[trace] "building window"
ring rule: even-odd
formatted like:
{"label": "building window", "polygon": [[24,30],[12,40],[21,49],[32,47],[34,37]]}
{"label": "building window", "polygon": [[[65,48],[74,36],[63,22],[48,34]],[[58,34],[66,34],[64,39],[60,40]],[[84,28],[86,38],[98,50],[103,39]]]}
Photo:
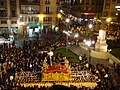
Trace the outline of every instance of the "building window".
{"label": "building window", "polygon": [[52,17],[44,17],[43,21],[47,23],[52,22]]}
{"label": "building window", "polygon": [[4,10],[0,10],[0,16],[2,17],[7,16],[6,11]]}
{"label": "building window", "polygon": [[49,7],[46,7],[46,14],[49,14]]}
{"label": "building window", "polygon": [[21,13],[24,14],[36,14],[40,13],[40,11],[39,13],[40,9],[39,5],[21,5]]}
{"label": "building window", "polygon": [[56,4],[59,4],[60,1],[58,0],[56,0]]}
{"label": "building window", "polygon": [[4,1],[0,1],[0,7],[4,7]]}
{"label": "building window", "polygon": [[32,11],[32,7],[30,6],[28,6],[28,11],[31,12]]}
{"label": "building window", "polygon": [[84,0],[80,0],[80,4],[84,4]]}
{"label": "building window", "polygon": [[11,24],[17,24],[17,21],[11,21]]}
{"label": "building window", "polygon": [[37,22],[39,21],[39,17],[34,17],[34,21]]}
{"label": "building window", "polygon": [[23,22],[24,21],[23,17],[20,17],[20,22]]}
{"label": "building window", "polygon": [[32,22],[33,21],[32,17],[28,17],[28,22]]}
{"label": "building window", "polygon": [[11,13],[13,18],[14,17],[16,16],[16,10],[12,10]]}
{"label": "building window", "polygon": [[39,2],[39,0],[34,0],[34,2]]}
{"label": "building window", "polygon": [[7,22],[8,21],[5,20],[1,21],[1,24],[7,24]]}
{"label": "building window", "polygon": [[27,2],[31,2],[30,3],[34,1],[32,0],[27,0]]}
{"label": "building window", "polygon": [[117,3],[120,3],[120,0],[117,0]]}
{"label": "building window", "polygon": [[111,16],[114,17],[116,16],[116,13],[115,12],[111,12]]}
{"label": "building window", "polygon": [[86,4],[89,4],[89,0],[86,0]]}
{"label": "building window", "polygon": [[104,16],[108,16],[108,12],[104,12]]}
{"label": "building window", "polygon": [[112,0],[113,3],[117,2],[115,1],[117,0]]}
{"label": "building window", "polygon": [[106,5],[105,8],[106,9],[110,9],[110,5]]}
{"label": "building window", "polygon": [[25,22],[27,22],[27,15],[25,18]]}

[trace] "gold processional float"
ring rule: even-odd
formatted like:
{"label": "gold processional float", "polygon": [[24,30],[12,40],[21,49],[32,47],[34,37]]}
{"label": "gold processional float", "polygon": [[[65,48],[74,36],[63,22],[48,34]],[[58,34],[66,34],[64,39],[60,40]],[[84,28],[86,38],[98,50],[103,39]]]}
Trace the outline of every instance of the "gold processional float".
{"label": "gold processional float", "polygon": [[65,64],[63,65],[55,63],[51,65],[53,66],[47,66],[46,62],[44,62],[43,66],[44,66],[42,78],[42,81],[71,81],[71,76],[70,78],[71,72],[69,65],[68,66],[69,61],[67,60],[65,60]]}

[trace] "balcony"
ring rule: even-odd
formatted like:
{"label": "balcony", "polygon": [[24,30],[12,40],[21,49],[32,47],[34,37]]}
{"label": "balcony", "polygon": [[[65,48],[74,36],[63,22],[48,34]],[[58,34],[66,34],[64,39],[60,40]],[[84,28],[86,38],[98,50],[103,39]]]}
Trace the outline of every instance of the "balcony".
{"label": "balcony", "polygon": [[21,14],[40,14],[40,12],[36,10],[37,11],[31,10],[33,11],[29,11],[21,10]]}
{"label": "balcony", "polygon": [[43,14],[50,14],[50,15],[54,13],[52,12],[43,12]]}
{"label": "balcony", "polygon": [[40,3],[40,1],[38,0],[32,1],[34,0],[31,1],[21,0],[20,4],[23,5],[39,5]]}
{"label": "balcony", "polygon": [[51,24],[53,22],[51,21],[44,21],[43,24]]}

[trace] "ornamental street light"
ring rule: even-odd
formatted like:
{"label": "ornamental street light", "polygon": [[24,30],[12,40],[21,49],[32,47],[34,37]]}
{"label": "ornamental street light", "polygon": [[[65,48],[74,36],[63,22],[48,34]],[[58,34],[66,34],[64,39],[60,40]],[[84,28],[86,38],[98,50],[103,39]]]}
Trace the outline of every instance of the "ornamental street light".
{"label": "ornamental street light", "polygon": [[111,17],[108,17],[106,20],[108,27],[108,31],[110,28],[110,23],[112,19]]}
{"label": "ornamental street light", "polygon": [[98,18],[94,17],[95,23],[95,27],[97,31],[97,19]]}
{"label": "ornamental street light", "polygon": [[84,40],[85,45],[87,45],[88,52],[87,59],[89,63],[91,63],[90,58],[90,49],[91,51],[90,46],[96,42],[90,40],[86,41],[88,40]]}
{"label": "ornamental street light", "polygon": [[88,26],[89,30],[88,31],[89,34],[87,35],[90,35],[91,30],[93,27],[92,23],[91,25],[90,23]]}
{"label": "ornamental street light", "polygon": [[77,44],[77,39],[79,35],[77,32],[74,36],[74,37],[76,40],[76,46]]}
{"label": "ornamental street light", "polygon": [[88,52],[87,59],[89,63],[90,61],[90,51],[91,41],[86,41],[85,43],[88,47]]}
{"label": "ornamental street light", "polygon": [[64,34],[65,32],[66,38],[66,52],[67,50],[67,46],[68,40],[68,36],[70,36],[71,32],[69,31],[63,31]]}
{"label": "ornamental street light", "polygon": [[67,52],[67,47],[68,35],[70,35],[68,28],[68,24],[70,21],[69,17],[68,19],[67,17],[65,21],[66,23],[66,31],[63,32],[66,34],[66,50]]}
{"label": "ornamental street light", "polygon": [[70,19],[68,18],[67,17],[65,21],[68,23],[70,22]]}
{"label": "ornamental street light", "polygon": [[60,20],[62,16],[62,14],[60,13],[57,14],[58,22],[58,29],[60,32]]}
{"label": "ornamental street light", "polygon": [[93,26],[92,24],[89,24],[89,25],[90,30]]}
{"label": "ornamental street light", "polygon": [[57,15],[58,18],[61,18],[62,16],[59,12]]}

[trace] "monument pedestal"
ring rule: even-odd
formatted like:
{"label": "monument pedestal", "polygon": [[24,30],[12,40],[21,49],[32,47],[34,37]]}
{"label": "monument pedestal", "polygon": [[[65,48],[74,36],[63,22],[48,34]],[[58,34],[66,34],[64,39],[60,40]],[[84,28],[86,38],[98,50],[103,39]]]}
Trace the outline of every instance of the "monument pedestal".
{"label": "monument pedestal", "polygon": [[108,57],[107,48],[108,46],[106,42],[106,31],[102,30],[99,30],[99,36],[97,36],[97,41],[95,45],[95,50],[91,50],[91,55],[90,53],[91,57],[91,63],[94,64],[99,64],[97,63],[101,64],[105,64],[103,65],[107,64],[106,65],[110,62],[108,62]]}
{"label": "monument pedestal", "polygon": [[109,63],[108,56],[108,52],[103,52],[92,50],[91,51],[90,55],[91,57],[91,63],[95,65],[98,64],[104,64],[106,67]]}
{"label": "monument pedestal", "polygon": [[107,52],[107,49],[108,45],[106,43],[106,38],[105,40],[106,36],[106,31],[102,30],[99,30],[99,36],[97,37],[97,41],[95,45],[95,51],[103,52]]}

